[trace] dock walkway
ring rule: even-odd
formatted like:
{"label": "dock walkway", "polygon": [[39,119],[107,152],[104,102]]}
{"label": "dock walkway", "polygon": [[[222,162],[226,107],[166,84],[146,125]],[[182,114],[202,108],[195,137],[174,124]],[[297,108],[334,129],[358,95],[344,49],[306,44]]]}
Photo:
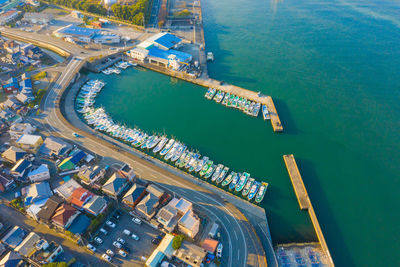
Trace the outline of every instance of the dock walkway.
{"label": "dock walkway", "polygon": [[307,192],[297,165],[294,157],[291,153],[291,155],[284,155],[283,157],[290,177],[301,209],[303,210],[307,210],[314,227],[317,236],[320,244],[322,248],[330,263],[330,266],[334,266],[333,260],[331,256],[321,228]]}

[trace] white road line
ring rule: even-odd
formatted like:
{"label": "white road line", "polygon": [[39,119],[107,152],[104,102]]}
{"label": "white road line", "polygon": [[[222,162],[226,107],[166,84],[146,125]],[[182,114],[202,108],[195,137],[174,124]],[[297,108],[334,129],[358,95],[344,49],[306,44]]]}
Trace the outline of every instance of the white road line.
{"label": "white road line", "polygon": [[240,250],[238,250],[237,257],[238,262],[240,258]]}
{"label": "white road line", "polygon": [[234,235],[236,240],[238,241],[238,237],[236,231],[233,231]]}

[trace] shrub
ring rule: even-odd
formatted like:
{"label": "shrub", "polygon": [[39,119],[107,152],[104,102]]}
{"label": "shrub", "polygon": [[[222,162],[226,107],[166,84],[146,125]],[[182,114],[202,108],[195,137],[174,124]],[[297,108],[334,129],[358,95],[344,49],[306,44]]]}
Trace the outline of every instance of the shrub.
{"label": "shrub", "polygon": [[173,240],[172,244],[172,248],[175,249],[175,250],[180,248],[182,243],[184,239],[184,235],[178,235],[174,237]]}

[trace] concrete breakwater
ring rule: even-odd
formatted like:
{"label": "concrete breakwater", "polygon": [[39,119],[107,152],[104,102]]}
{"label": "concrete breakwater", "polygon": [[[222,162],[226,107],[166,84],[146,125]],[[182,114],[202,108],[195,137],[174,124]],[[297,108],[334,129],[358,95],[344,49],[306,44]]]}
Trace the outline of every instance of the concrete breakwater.
{"label": "concrete breakwater", "polygon": [[321,228],[307,192],[297,165],[294,157],[291,153],[291,155],[284,155],[283,158],[289,174],[296,195],[299,203],[300,209],[308,211],[309,215],[314,227],[317,237],[322,248],[330,263],[330,266],[334,266],[333,260],[330,253]]}

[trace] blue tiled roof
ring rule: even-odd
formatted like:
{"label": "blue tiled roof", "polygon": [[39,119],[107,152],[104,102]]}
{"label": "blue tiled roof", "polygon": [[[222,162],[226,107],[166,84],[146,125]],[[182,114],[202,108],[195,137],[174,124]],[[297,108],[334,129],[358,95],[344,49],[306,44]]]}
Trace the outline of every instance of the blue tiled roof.
{"label": "blue tiled roof", "polygon": [[149,56],[157,57],[160,58],[168,60],[168,56],[173,55],[175,55],[180,62],[184,62],[188,61],[191,57],[191,55],[183,52],[171,49],[167,51],[165,51],[156,47],[151,47],[149,50]]}
{"label": "blue tiled roof", "polygon": [[176,36],[169,33],[167,33],[153,41],[156,43],[157,43],[162,46],[166,47],[168,49],[172,48],[172,47],[182,41],[181,40],[181,39],[177,37]]}
{"label": "blue tiled roof", "polygon": [[21,84],[22,87],[31,88],[32,88],[32,83],[31,79],[26,79],[22,81]]}
{"label": "blue tiled roof", "polygon": [[60,33],[67,34],[85,36],[90,37],[101,32],[100,31],[99,29],[94,29],[78,27],[79,26],[70,25],[72,26],[67,27],[63,29],[59,30]]}
{"label": "blue tiled roof", "polygon": [[72,163],[76,165],[78,163],[85,157],[86,157],[86,153],[81,150],[79,151],[73,155],[71,159],[70,160]]}

